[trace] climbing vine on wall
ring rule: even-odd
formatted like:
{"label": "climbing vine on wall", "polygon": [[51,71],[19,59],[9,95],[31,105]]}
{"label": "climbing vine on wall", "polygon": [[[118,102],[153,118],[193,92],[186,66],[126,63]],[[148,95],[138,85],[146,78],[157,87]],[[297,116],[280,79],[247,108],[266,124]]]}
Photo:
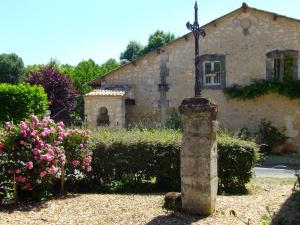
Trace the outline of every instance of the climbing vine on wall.
{"label": "climbing vine on wall", "polygon": [[231,87],[224,89],[224,94],[230,98],[234,98],[243,100],[254,99],[261,96],[272,93],[277,93],[281,95],[285,96],[291,99],[300,99],[300,80],[294,81],[286,81],[282,82],[270,81],[262,79],[258,79],[256,80],[252,80],[250,84],[245,86],[238,85],[236,84]]}

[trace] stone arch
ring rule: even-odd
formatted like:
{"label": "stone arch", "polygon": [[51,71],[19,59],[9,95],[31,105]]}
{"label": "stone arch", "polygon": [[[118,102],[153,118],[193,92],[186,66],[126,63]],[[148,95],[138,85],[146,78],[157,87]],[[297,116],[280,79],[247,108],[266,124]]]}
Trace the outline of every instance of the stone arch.
{"label": "stone arch", "polygon": [[98,112],[97,121],[97,126],[108,126],[110,125],[109,114],[108,116],[108,111],[107,107],[101,107]]}

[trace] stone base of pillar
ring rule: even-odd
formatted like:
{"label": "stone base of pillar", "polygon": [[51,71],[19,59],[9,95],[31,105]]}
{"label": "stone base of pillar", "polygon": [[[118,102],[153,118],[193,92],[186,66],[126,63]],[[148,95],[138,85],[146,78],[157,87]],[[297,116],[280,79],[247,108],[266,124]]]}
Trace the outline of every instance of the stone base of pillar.
{"label": "stone base of pillar", "polygon": [[217,106],[207,99],[199,97],[184,99],[182,103],[179,107],[179,111],[182,119],[184,133],[183,134],[181,152],[181,188],[182,210],[189,213],[204,215],[211,215],[215,210],[218,182],[217,173],[217,144],[216,135],[218,126],[216,120],[217,110]]}

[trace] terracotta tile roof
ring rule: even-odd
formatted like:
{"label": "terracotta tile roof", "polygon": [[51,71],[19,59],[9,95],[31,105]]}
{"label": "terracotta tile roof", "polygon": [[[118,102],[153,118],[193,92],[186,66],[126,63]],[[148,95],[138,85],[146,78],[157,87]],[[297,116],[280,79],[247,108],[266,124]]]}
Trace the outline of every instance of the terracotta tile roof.
{"label": "terracotta tile roof", "polygon": [[110,89],[112,90],[106,89],[94,89],[94,90],[86,94],[85,96],[123,96],[127,93],[126,92],[125,90],[117,89]]}

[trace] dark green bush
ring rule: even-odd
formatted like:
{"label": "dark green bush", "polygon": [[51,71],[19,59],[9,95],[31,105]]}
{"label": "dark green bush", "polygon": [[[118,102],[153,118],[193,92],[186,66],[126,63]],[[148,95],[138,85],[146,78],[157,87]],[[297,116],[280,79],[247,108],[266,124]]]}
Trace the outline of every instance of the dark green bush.
{"label": "dark green bush", "polygon": [[[120,192],[121,191],[137,192],[160,191],[180,191],[180,156],[181,134],[179,131],[169,130],[148,130],[114,131],[102,130],[94,133],[90,146],[93,151],[93,160],[92,165],[93,171],[90,177],[80,181],[86,189],[102,191]],[[246,191],[245,184],[250,181],[252,174],[252,170],[258,157],[257,148],[255,143],[238,139],[225,134],[221,134],[218,139],[218,147],[219,157],[218,162],[219,184],[219,189],[221,192],[234,193]]]}
{"label": "dark green bush", "polygon": [[180,116],[177,111],[176,108],[172,108],[171,114],[169,119],[166,122],[166,127],[170,129],[181,130],[182,130],[182,122]]}
{"label": "dark green bush", "polygon": [[43,116],[46,110],[48,105],[47,96],[43,88],[39,86],[31,86],[28,84],[10,85],[12,84],[0,84],[0,122],[7,121],[11,121],[18,122],[27,119],[29,116],[34,114],[38,116]]}
{"label": "dark green bush", "polygon": [[244,193],[247,191],[245,185],[249,182],[252,177],[252,170],[255,164],[259,157],[257,146],[254,142],[241,140],[235,137],[223,133],[219,134],[218,143],[218,166],[219,188],[219,192],[223,192],[231,194]]}
{"label": "dark green bush", "polygon": [[288,137],[282,132],[277,128],[272,125],[271,121],[266,121],[266,119],[263,119],[260,124],[259,127],[259,141],[262,146],[261,148],[262,152],[269,153],[270,153],[273,147],[283,144],[287,141]]}
{"label": "dark green bush", "polygon": [[[106,190],[110,188],[115,191],[148,191],[150,187],[159,190],[179,190],[180,186],[179,168],[180,132],[172,130],[142,130],[120,131],[115,131],[111,132],[107,130],[103,130],[93,135],[92,140],[93,157],[92,166],[93,170],[92,183],[96,183]],[[146,190],[140,190],[141,187]]]}

